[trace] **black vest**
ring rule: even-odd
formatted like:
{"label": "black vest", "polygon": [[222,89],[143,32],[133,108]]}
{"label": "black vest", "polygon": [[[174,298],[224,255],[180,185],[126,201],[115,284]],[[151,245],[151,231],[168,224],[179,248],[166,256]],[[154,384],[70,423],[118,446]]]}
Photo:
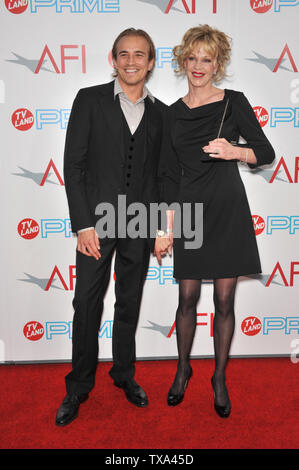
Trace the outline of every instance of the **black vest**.
{"label": "black vest", "polygon": [[143,171],[145,156],[145,140],[146,134],[145,130],[146,116],[146,106],[140,124],[132,136],[124,115],[121,111],[123,122],[123,136],[125,160],[123,176],[124,178],[123,183],[124,193],[127,197],[127,204],[134,202],[138,202],[142,200],[142,191]]}

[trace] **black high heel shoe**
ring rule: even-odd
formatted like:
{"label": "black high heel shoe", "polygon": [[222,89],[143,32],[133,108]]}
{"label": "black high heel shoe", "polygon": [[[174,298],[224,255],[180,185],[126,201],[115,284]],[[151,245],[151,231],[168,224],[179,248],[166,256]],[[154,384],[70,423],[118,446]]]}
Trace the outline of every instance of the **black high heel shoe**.
{"label": "black high heel shoe", "polygon": [[228,398],[227,403],[223,406],[217,404],[216,401],[213,379],[214,377],[212,376],[211,380],[214,396],[214,407],[216,412],[221,418],[225,418],[229,417],[231,410],[231,403],[229,397],[226,398]]}
{"label": "black high heel shoe", "polygon": [[171,388],[169,391],[167,399],[167,402],[169,406],[175,406],[179,404],[183,401],[186,388],[187,388],[188,383],[191,378],[193,374],[193,371],[191,367],[188,375],[185,381],[184,387],[182,393],[176,394],[171,393]]}

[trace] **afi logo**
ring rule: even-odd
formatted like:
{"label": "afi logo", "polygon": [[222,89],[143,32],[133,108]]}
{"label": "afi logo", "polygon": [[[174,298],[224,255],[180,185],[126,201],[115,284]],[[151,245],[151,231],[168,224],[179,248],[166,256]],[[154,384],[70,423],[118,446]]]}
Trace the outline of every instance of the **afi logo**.
{"label": "afi logo", "polygon": [[[279,262],[277,262],[266,284],[266,288],[270,286],[275,276],[279,275],[281,278],[285,287],[293,287],[294,285],[294,276],[299,274],[299,271],[295,270],[299,267],[299,262],[293,261],[291,261],[289,271],[289,275],[286,275],[281,266]],[[289,283],[288,281],[289,278]]]}
{"label": "afi logo", "polygon": [[74,281],[76,278],[76,266],[74,265],[69,265],[68,270],[68,278],[65,280],[60,271],[58,267],[55,265],[54,269],[53,269],[49,279],[45,288],[45,292],[49,290],[53,282],[54,278],[58,277],[62,285],[64,290],[68,291],[69,289],[70,291],[74,290]]}
{"label": "afi logo", "polygon": [[64,186],[64,183],[54,163],[52,159],[51,159],[47,167],[42,179],[40,183],[40,186],[44,186],[45,183],[49,175],[51,169],[53,170],[61,186]]}
{"label": "afi logo", "polygon": [[[213,337],[213,329],[214,313],[209,313],[211,314],[205,313],[196,313],[197,317],[207,317],[206,321],[201,322],[197,321],[196,324],[196,326],[208,326],[209,328],[209,333],[210,337]],[[174,322],[167,336],[167,338],[170,338],[172,335],[175,329],[176,323]]]}
{"label": "afi logo", "polygon": [[[86,74],[86,46],[73,44],[69,45],[61,45],[58,52],[56,50],[56,61],[54,55],[46,43],[39,59],[29,59],[14,52],[11,53],[17,58],[13,59],[7,59],[6,61],[20,65],[24,66],[37,75],[41,70],[48,72],[52,72],[54,70],[58,74],[63,73],[61,74],[66,74],[66,61],[75,61],[79,62],[82,74]],[[45,61],[48,65],[49,60],[51,64],[51,69],[44,66],[43,64]],[[71,49],[73,54],[77,55],[67,55],[72,53],[68,50]]]}
{"label": "afi logo", "polygon": [[273,183],[279,172],[279,179],[281,175],[281,171],[284,171],[289,183],[298,183],[299,165],[299,157],[295,157],[294,167],[293,178],[286,163],[284,158],[282,156],[276,166],[276,167],[270,180],[269,179],[269,183]]}
{"label": "afi logo", "polygon": [[[195,14],[196,12],[196,0],[180,0],[180,2],[184,8],[185,12],[188,14]],[[177,6],[177,0],[170,0],[167,5],[164,14],[168,14],[171,9],[174,5],[174,3],[176,8]],[[217,14],[217,0],[212,0],[212,5],[214,15],[216,12]]]}
{"label": "afi logo", "polygon": [[287,59],[292,68],[293,72],[299,72],[297,67],[291,51],[287,43],[285,45],[278,59],[269,58],[257,52],[253,51],[256,57],[257,58],[251,58],[247,59],[247,60],[261,64],[266,66],[271,72],[276,73],[278,70],[280,68],[284,70],[290,71],[290,69],[284,65]]}
{"label": "afi logo", "polygon": [[[59,185],[64,186],[63,180],[54,162],[51,158],[45,171],[41,172],[34,172],[26,169],[22,167],[18,167],[22,170],[22,173],[14,173],[15,176],[17,176],[32,180],[39,186],[44,186],[46,182],[50,184],[61,184]],[[57,179],[58,183],[50,179],[52,178],[53,171]]]}
{"label": "afi logo", "polygon": [[284,59],[286,55],[287,55],[292,66],[294,72],[298,72],[296,65],[290,50],[288,44],[285,44],[284,48],[273,70],[273,72],[277,72],[277,71]]}
{"label": "afi logo", "polygon": [[[66,70],[66,61],[73,61],[73,60],[81,62],[81,67],[82,73],[86,73],[86,46],[84,45],[78,46],[80,45],[60,45],[60,62],[61,70],[55,60],[48,46],[49,45],[45,45],[40,58],[37,66],[34,72],[36,74],[38,74],[46,57],[48,57],[53,66],[54,69],[57,74],[61,73],[64,74]],[[72,49],[72,50],[76,49],[75,52],[79,55],[67,55],[68,52],[67,49]]]}

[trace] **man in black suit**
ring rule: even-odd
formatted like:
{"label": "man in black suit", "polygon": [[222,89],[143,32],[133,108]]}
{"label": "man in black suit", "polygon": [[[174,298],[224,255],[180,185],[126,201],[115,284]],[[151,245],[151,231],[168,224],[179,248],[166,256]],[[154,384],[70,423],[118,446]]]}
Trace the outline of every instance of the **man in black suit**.
{"label": "man in black suit", "polygon": [[[145,84],[155,65],[155,49],[151,39],[145,31],[129,28],[116,37],[112,52],[116,79],[109,83],[80,90],[73,104],[66,137],[64,167],[65,184],[73,233],[78,233],[76,264],[76,285],[74,299],[72,370],[65,378],[67,394],[56,415],[56,425],[64,426],[77,417],[80,404],[85,401],[94,385],[98,354],[98,335],[103,307],[103,299],[109,282],[112,256],[115,252],[115,306],[112,344],[113,356],[113,366],[109,372],[116,386],[124,390],[127,399],[136,406],[147,407],[148,401],[145,391],[134,381],[135,365],[135,334],[144,282],[148,267],[151,247],[155,239],[122,237],[117,231],[119,220],[115,221],[116,235],[99,239],[96,229],[98,219],[95,209],[100,202],[110,203],[116,209],[119,196],[126,196],[127,205],[137,201],[148,207],[150,203],[159,201],[157,173],[163,133],[163,117],[166,106],[151,95]],[[158,259],[170,244],[169,238],[156,239],[155,246]]]}

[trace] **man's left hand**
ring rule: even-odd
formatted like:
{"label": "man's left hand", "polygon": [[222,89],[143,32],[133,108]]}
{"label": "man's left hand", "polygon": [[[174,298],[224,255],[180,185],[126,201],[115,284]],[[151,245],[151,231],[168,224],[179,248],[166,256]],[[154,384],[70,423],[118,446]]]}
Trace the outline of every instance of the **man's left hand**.
{"label": "man's left hand", "polygon": [[155,241],[154,254],[157,258],[159,264],[161,265],[162,261],[162,256],[166,255],[167,251],[169,255],[171,255],[173,242],[173,238],[172,234],[171,234],[164,237],[157,237]]}

